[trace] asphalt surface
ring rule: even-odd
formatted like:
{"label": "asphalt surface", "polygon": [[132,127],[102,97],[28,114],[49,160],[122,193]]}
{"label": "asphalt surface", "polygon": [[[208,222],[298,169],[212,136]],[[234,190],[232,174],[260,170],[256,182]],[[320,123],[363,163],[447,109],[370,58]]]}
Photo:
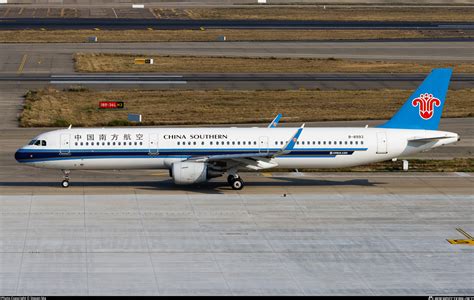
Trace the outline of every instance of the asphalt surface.
{"label": "asphalt surface", "polygon": [[457,29],[461,30],[470,29],[474,29],[474,22],[404,22],[362,21],[358,22],[352,21],[309,21],[287,20],[220,20],[164,19],[143,19],[121,18],[0,18],[0,30],[25,29],[45,28],[48,29],[91,29],[97,27],[104,29],[124,30],[125,29],[145,29],[149,27],[157,29],[199,29],[200,27],[211,28],[246,29],[353,29],[425,29],[436,30]]}
{"label": "asphalt surface", "polygon": [[[379,89],[383,88],[412,89],[422,82],[427,74],[349,74],[345,73],[339,74],[329,74],[325,73],[317,74],[263,74],[259,73],[237,74],[228,73],[208,74],[204,73],[198,74],[131,74],[127,73],[117,74],[57,74],[53,75],[47,74],[10,74],[0,73],[0,87],[7,89],[12,86],[20,86],[33,89],[47,85],[51,85],[61,88],[80,85],[92,89],[117,89],[132,88],[155,89],[177,89],[181,88],[190,89],[283,89],[307,88],[314,89]],[[450,87],[452,89],[474,88],[474,76],[467,74],[459,74],[452,77]]]}
{"label": "asphalt surface", "polygon": [[[199,55],[261,57],[326,58],[331,57],[357,59],[410,60],[426,61],[428,52],[431,61],[441,60],[460,61],[472,61],[474,57],[471,53],[474,42],[372,42],[368,43],[356,42],[204,42],[174,42],[172,43],[102,43],[92,44],[88,43],[78,44],[59,43],[45,44],[0,44],[0,89],[5,90],[20,88],[42,88],[46,82],[62,88],[79,81],[84,84],[86,76],[90,76],[92,80],[87,80],[89,88],[100,89],[134,88],[153,89],[169,89],[176,88],[197,89],[213,89],[217,88],[232,89],[296,89],[301,88],[316,89],[378,89],[382,88],[411,89],[416,87],[426,74],[361,74],[355,73],[343,74],[152,74],[143,74],[129,78],[125,82],[114,75],[103,77],[94,74],[78,75],[74,72],[73,54],[78,52],[127,53],[141,55]],[[472,76],[465,74],[455,74],[451,85],[452,89],[471,88],[473,84]],[[185,76],[178,80],[169,76]]]}
{"label": "asphalt surface", "polygon": [[[458,42],[333,42],[170,42],[162,43],[158,42],[142,43],[102,43],[98,40],[98,43],[6,43],[0,44],[0,66],[6,62],[7,66],[1,68],[0,72],[16,72],[25,53],[29,56],[27,63],[24,70],[28,70],[29,64],[35,61],[34,67],[42,69],[51,66],[59,71],[64,60],[69,59],[69,64],[65,66],[73,73],[71,55],[77,52],[116,53],[138,54],[143,55],[200,55],[223,56],[264,57],[322,58],[345,58],[366,60],[406,60],[429,61],[474,61],[472,51],[474,47],[474,42],[470,41]],[[59,63],[57,59],[62,59]],[[37,61],[42,61],[38,65]]]}
{"label": "asphalt surface", "polygon": [[[98,73],[90,74],[56,74],[52,75],[44,74],[34,75],[0,74],[0,81],[27,81],[57,83],[79,83],[125,82],[143,83],[186,81],[230,81],[234,82],[249,81],[344,81],[352,81],[356,82],[361,81],[422,81],[426,76],[426,74],[388,74],[380,73],[376,74],[366,73],[343,73],[339,74],[335,73],[330,74],[326,73],[313,74],[269,73],[223,73],[211,74],[205,73],[176,75],[178,74],[132,73],[126,73],[114,74],[106,73],[102,74]],[[459,74],[452,76],[451,81],[458,82],[474,82],[474,75],[470,74]]]}

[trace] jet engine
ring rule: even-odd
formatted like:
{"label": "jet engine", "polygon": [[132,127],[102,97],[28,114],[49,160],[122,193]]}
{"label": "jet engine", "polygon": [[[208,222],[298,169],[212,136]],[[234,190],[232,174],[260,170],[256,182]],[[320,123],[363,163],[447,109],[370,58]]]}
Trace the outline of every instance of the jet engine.
{"label": "jet engine", "polygon": [[212,178],[222,176],[223,172],[210,169],[208,163],[187,161],[173,163],[170,172],[170,174],[173,178],[175,184],[182,184],[180,185],[188,184],[192,184],[204,182]]}

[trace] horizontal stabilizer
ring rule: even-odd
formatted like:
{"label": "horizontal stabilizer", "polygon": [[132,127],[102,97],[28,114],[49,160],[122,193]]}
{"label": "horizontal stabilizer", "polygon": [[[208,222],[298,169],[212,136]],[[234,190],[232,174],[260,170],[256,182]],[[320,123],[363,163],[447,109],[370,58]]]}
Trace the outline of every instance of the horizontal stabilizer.
{"label": "horizontal stabilizer", "polygon": [[411,138],[408,139],[409,142],[429,142],[436,141],[442,139],[451,138],[451,136],[440,136],[436,137],[432,137],[424,138],[426,137],[419,138],[415,137]]}

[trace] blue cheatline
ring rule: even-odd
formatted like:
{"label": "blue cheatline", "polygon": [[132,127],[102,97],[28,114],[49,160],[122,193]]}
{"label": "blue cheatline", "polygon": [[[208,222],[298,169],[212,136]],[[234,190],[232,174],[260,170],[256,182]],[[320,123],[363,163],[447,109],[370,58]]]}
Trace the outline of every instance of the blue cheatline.
{"label": "blue cheatline", "polygon": [[[101,149],[91,150],[72,150],[66,155],[59,153],[59,150],[42,151],[23,149],[16,152],[15,157],[19,162],[28,162],[54,160],[86,159],[109,158],[147,158],[154,159],[158,157],[173,158],[185,158],[198,155],[203,156],[207,156],[227,154],[246,153],[255,153],[256,151],[244,151],[236,149],[223,149],[215,151],[203,150],[205,151],[184,149],[180,150],[176,149],[161,149],[158,155],[148,156],[148,150],[144,149],[137,151],[137,149],[124,149],[121,151],[99,150]],[[291,153],[284,156],[295,157],[334,157],[338,155],[351,155],[356,151],[367,151],[367,148],[343,148],[339,149],[323,148],[317,149],[312,148],[308,149],[300,149],[291,151]],[[270,149],[270,152],[276,152],[276,149]]]}
{"label": "blue cheatline", "polygon": [[385,128],[414,129],[437,130],[442,113],[450,80],[452,73],[452,68],[444,68],[440,69],[433,69],[418,88],[408,99],[395,115],[387,122],[376,127]]}

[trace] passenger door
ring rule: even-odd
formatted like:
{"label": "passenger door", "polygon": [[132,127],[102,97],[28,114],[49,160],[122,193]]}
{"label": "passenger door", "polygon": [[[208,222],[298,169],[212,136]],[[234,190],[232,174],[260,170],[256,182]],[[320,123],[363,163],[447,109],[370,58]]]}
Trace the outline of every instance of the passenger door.
{"label": "passenger door", "polygon": [[267,153],[269,152],[268,145],[268,137],[266,136],[263,136],[259,137],[259,153]]}
{"label": "passenger door", "polygon": [[385,132],[377,132],[377,154],[387,154],[387,137]]}
{"label": "passenger door", "polygon": [[149,155],[158,155],[159,151],[159,143],[158,134],[154,133],[151,133],[149,136]]}
{"label": "passenger door", "polygon": [[66,134],[61,134],[60,137],[60,150],[59,154],[62,155],[70,155],[70,134],[68,133]]}

